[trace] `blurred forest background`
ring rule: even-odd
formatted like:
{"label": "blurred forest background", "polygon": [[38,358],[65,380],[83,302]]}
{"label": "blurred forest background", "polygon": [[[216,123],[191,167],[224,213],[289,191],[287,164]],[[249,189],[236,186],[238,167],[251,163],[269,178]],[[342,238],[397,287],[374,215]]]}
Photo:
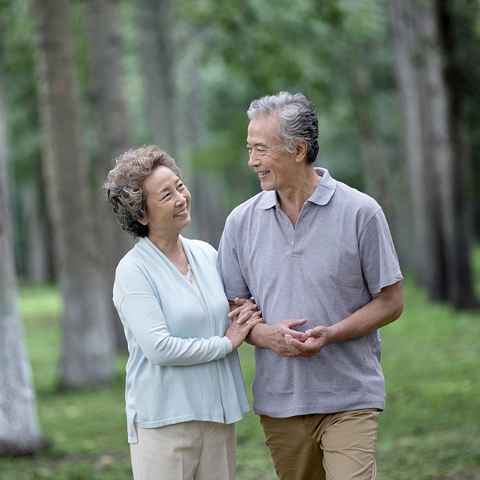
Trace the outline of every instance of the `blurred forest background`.
{"label": "blurred forest background", "polygon": [[184,235],[205,240],[217,247],[226,217],[235,206],[260,191],[257,177],[249,170],[245,144],[248,106],[253,99],[284,90],[305,93],[318,109],[320,138],[318,165],[329,169],[333,177],[375,197],[386,212],[403,269],[431,301],[442,301],[455,310],[476,310],[479,306],[473,259],[474,247],[480,237],[480,0],[163,0],[0,0],[0,365],[0,453],[28,453],[44,448],[48,443],[40,432],[17,302],[17,286],[56,285],[63,301],[58,384],[66,388],[108,385],[117,377],[116,355],[125,353],[125,340],[110,297],[116,263],[134,243],[115,223],[101,187],[116,157],[130,147],[153,143],[168,151],[181,166],[192,194],[192,223]]}

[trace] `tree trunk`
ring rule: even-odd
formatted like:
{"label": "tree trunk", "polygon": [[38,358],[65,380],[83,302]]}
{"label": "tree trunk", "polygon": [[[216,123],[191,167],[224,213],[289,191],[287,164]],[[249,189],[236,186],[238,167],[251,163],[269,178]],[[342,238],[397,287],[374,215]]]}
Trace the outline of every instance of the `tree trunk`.
{"label": "tree trunk", "polygon": [[40,177],[36,177],[31,179],[25,189],[25,204],[24,208],[26,235],[26,250],[25,273],[27,281],[34,284],[47,283],[53,281],[52,260],[52,254],[49,235],[49,227],[42,192],[43,185]]}
{"label": "tree trunk", "polygon": [[374,113],[371,105],[372,91],[369,65],[364,63],[360,63],[352,68],[351,90],[355,114],[360,135],[362,163],[364,165],[367,193],[377,200],[383,209],[391,227],[395,224],[395,214],[392,190],[389,179],[389,174],[375,126]]}
{"label": "tree trunk", "polygon": [[444,77],[446,57],[442,46],[436,0],[392,0],[392,12],[398,77],[403,103],[406,146],[413,208],[414,247],[416,254],[416,275],[420,284],[426,287],[432,299],[452,301],[457,308],[468,308],[476,305],[470,268],[468,241],[463,210],[468,210],[465,194],[460,197],[456,192],[458,188],[464,188],[464,183],[457,184],[456,175],[465,169],[465,158],[456,158],[453,132],[456,119],[452,116],[451,93]]}
{"label": "tree trunk", "polygon": [[[192,221],[196,238],[203,240],[218,248],[227,214],[224,188],[225,182],[222,178],[223,174],[218,172],[204,171],[194,171],[191,181],[192,191]],[[197,149],[201,148],[205,141],[205,126],[203,122],[202,106],[201,102],[202,94],[201,90],[202,84],[196,60],[196,50],[194,46],[190,51],[190,55],[184,59],[183,67],[187,82],[186,106],[185,131],[189,133],[184,137],[186,141],[189,155],[193,155]]]}
{"label": "tree trunk", "polygon": [[423,146],[422,133],[422,95],[419,78],[424,73],[418,71],[420,66],[415,64],[414,60],[420,57],[422,46],[418,44],[418,27],[415,22],[416,18],[409,2],[392,0],[392,16],[394,31],[396,61],[398,81],[402,99],[404,123],[405,146],[412,204],[414,259],[415,274],[418,282],[428,290],[431,298],[440,300],[444,298],[444,294],[440,279],[444,277],[442,265],[440,261],[440,252],[436,239],[440,238],[438,234],[438,227],[435,218],[434,201],[436,184],[434,172],[428,170]]}
{"label": "tree trunk", "polygon": [[48,201],[53,227],[55,261],[64,301],[64,326],[62,352],[61,383],[68,387],[79,387],[89,384],[103,384],[111,380],[115,374],[112,324],[109,320],[107,302],[99,269],[98,247],[94,237],[94,226],[87,173],[87,167],[83,152],[79,96],[70,24],[68,2],[64,0],[32,0],[36,32],[36,49],[41,122],[44,133],[44,169]]}
{"label": "tree trunk", "polygon": [[[450,184],[449,189],[449,195],[443,195],[443,209],[450,215],[445,223],[447,235],[451,244],[446,262],[450,273],[447,278],[447,287],[451,298],[456,308],[479,306],[474,293],[471,264],[471,241],[473,218],[471,207],[472,200],[471,169],[470,157],[468,152],[466,119],[464,110],[465,94],[466,89],[456,56],[456,40],[453,27],[454,20],[452,0],[435,0],[435,10],[443,71],[443,79],[447,93],[445,109],[448,121],[446,128],[450,146],[450,155],[445,167]],[[447,203],[450,208],[446,209]]]}
{"label": "tree trunk", "polygon": [[6,146],[5,120],[2,99],[2,91],[0,86],[0,216],[2,220],[0,224],[0,363],[1,367],[0,372],[0,455],[19,455],[32,454],[49,447],[49,442],[42,436],[38,424],[35,395],[32,382],[30,369],[25,350],[21,322],[17,306],[17,291],[13,249],[11,237],[7,188]]}
{"label": "tree trunk", "polygon": [[141,48],[140,53],[143,65],[145,86],[145,101],[149,122],[151,142],[168,153],[177,160],[178,150],[177,133],[178,119],[176,81],[176,72],[173,30],[172,0],[138,0],[138,18]]}
{"label": "tree trunk", "polygon": [[[119,26],[118,2],[113,0],[84,0],[93,95],[92,96],[97,132],[97,158],[95,163],[99,187],[105,181],[108,173],[112,169],[114,159],[128,149],[133,147],[133,139],[124,87],[124,74],[121,62],[121,41]],[[106,200],[102,190],[98,188],[96,216],[104,268],[106,295],[111,298],[116,266],[120,260],[134,245],[134,239],[116,224],[110,206]],[[112,301],[110,303],[109,313],[115,329],[117,350],[126,352],[127,346],[122,325]]]}

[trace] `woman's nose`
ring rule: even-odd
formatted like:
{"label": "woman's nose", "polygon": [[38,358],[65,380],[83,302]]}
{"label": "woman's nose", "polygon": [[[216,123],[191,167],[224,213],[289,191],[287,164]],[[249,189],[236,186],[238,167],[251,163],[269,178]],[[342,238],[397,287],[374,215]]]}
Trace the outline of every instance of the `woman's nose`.
{"label": "woman's nose", "polygon": [[186,194],[180,193],[182,192],[177,192],[176,199],[176,204],[178,205],[182,205],[186,203]]}

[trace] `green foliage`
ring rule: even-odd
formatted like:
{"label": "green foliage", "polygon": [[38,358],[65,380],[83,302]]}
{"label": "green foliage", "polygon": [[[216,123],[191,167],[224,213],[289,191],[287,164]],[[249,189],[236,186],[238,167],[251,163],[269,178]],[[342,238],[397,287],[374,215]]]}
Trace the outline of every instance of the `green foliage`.
{"label": "green foliage", "polygon": [[[377,449],[378,480],[472,480],[480,477],[480,385],[477,380],[480,363],[480,322],[478,313],[459,313],[444,305],[428,303],[425,294],[417,289],[410,278],[405,283],[406,305],[404,313],[398,321],[382,329],[383,366],[387,389],[387,406],[380,419]],[[129,449],[127,444],[124,408],[124,377],[125,357],[118,360],[119,379],[107,388],[59,392],[56,387],[59,352],[59,325],[61,306],[58,291],[53,287],[21,289],[21,310],[25,318],[27,342],[35,379],[40,421],[43,432],[53,441],[53,449],[32,458],[0,459],[2,480],[30,480],[42,478],[61,480],[83,479],[102,480],[131,480]],[[237,426],[237,476],[239,480],[276,479],[257,417],[250,412]],[[249,396],[254,373],[253,348],[243,344],[239,353]],[[475,269],[480,272],[480,250],[476,250]]]}
{"label": "green foliage", "polygon": [[23,183],[27,180],[38,175],[40,162],[40,140],[35,77],[33,42],[33,27],[29,12],[29,0],[19,0],[13,1],[1,0],[0,5],[0,72],[6,97],[5,105],[7,113],[8,128],[10,136],[10,154],[13,174],[17,183]]}
{"label": "green foliage", "polygon": [[133,135],[135,146],[143,145],[147,143],[148,133],[147,115],[145,115],[145,102],[143,88],[142,67],[141,63],[138,30],[136,23],[137,13],[137,3],[130,0],[120,0],[119,2],[121,35],[123,39],[122,47],[123,51],[123,64],[125,75],[125,94],[129,104],[132,121]]}
{"label": "green foliage", "polygon": [[[180,105],[184,117],[190,116],[188,93],[197,88],[200,106],[199,116],[202,130],[199,141],[189,142],[190,128],[185,118],[178,135],[186,146],[185,161],[193,173],[199,170],[218,173],[227,183],[229,209],[258,191],[258,180],[248,172],[244,143],[248,121],[245,112],[253,99],[282,90],[305,92],[316,105],[320,122],[320,154],[318,164],[329,168],[334,177],[361,190],[365,189],[365,170],[361,161],[360,115],[353,82],[357,69],[364,69],[370,78],[368,87],[360,104],[368,107],[368,114],[395,186],[406,176],[400,148],[402,127],[395,81],[388,0],[296,0],[245,0],[176,0],[175,36],[178,66],[177,77]],[[41,137],[38,119],[33,50],[33,32],[28,0],[0,0],[0,68],[6,96],[10,142],[10,154],[14,172],[17,228],[25,220],[24,185],[40,175]],[[478,91],[480,44],[480,12],[478,2],[451,2],[455,34],[458,41],[459,80],[467,95],[466,109],[472,157],[472,181],[476,193],[480,187],[480,115],[480,99]],[[140,61],[136,3],[131,0],[119,0],[126,78],[125,92],[130,104],[136,146],[148,141],[148,119],[143,89],[143,69]],[[70,2],[81,92],[87,157],[93,161],[96,157],[96,135],[91,100],[88,52],[83,14],[84,1]],[[22,267],[26,234],[17,232],[18,264]],[[198,69],[198,77],[190,78],[189,61]]]}
{"label": "green foliage", "polygon": [[[464,107],[466,112],[471,150],[473,176],[472,180],[475,197],[480,194],[480,118],[478,114],[480,110],[480,91],[478,87],[480,83],[480,67],[479,62],[471,60],[480,57],[480,4],[477,0],[470,2],[452,2],[454,15],[453,20],[453,34],[457,42],[456,51],[458,62],[456,66],[458,68],[456,82],[459,88],[466,96]],[[477,220],[476,232],[480,236],[480,227]],[[478,205],[474,206],[478,211]]]}
{"label": "green foliage", "polygon": [[[381,0],[367,0],[360,2],[345,0],[281,2],[258,0],[239,3],[232,0],[190,2],[185,0],[179,0],[177,4],[181,15],[190,26],[200,61],[205,97],[203,112],[209,134],[192,159],[193,165],[199,169],[223,169],[229,173],[238,169],[241,162],[246,162],[245,155],[240,154],[246,132],[245,113],[252,99],[279,91],[304,92],[315,104],[319,115],[321,143],[319,163],[330,169],[335,177],[360,189],[364,189],[364,176],[360,160],[360,143],[352,96],[352,77],[358,64],[368,63],[368,70],[373,79],[369,100],[374,115],[372,121],[381,132],[379,140],[388,139],[393,150],[398,142],[398,125],[392,121],[398,113],[394,100],[395,90],[391,46],[389,42],[387,1]],[[241,174],[231,185],[247,191],[251,189],[251,182]],[[377,101],[377,92],[383,96]]]}

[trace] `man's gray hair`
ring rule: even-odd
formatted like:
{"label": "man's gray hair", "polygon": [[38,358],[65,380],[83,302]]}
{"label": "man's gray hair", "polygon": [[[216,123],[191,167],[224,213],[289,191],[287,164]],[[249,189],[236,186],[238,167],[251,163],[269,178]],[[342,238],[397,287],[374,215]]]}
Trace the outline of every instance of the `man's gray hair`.
{"label": "man's gray hair", "polygon": [[299,140],[305,140],[307,143],[307,148],[306,159],[307,163],[314,163],[317,157],[319,149],[318,142],[318,120],[314,105],[304,94],[300,93],[293,95],[287,92],[281,92],[276,95],[270,96],[265,96],[252,102],[247,112],[248,118],[251,120],[272,115],[277,115],[280,119],[280,126],[278,134],[279,140],[286,150],[290,152],[294,152]]}

